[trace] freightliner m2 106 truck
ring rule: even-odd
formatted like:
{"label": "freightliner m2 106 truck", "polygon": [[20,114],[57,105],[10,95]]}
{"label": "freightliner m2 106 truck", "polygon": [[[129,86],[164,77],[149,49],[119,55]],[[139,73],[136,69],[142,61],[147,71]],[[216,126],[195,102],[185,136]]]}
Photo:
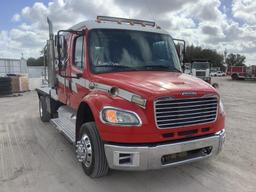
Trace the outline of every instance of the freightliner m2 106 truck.
{"label": "freightliner m2 106 truck", "polygon": [[181,60],[177,53],[174,43],[174,39],[163,29],[150,21],[98,16],[96,20],[83,22],[76,25],[66,30],[60,30],[54,37],[51,22],[48,18],[49,28],[49,39],[45,50],[48,72],[48,86],[37,90],[39,98],[39,113],[42,121],[54,124],[75,146],[78,160],[87,175],[91,177],[98,177],[106,175],[110,169],[125,170],[146,170],[163,168],[204,159],[214,156],[221,151],[225,136],[224,123],[225,115],[222,102],[218,93],[211,85],[198,78],[182,73]]}

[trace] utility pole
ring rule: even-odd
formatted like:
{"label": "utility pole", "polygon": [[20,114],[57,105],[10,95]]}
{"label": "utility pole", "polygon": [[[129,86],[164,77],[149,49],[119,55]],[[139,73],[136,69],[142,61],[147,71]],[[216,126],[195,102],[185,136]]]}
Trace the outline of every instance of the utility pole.
{"label": "utility pole", "polygon": [[227,55],[227,49],[225,49],[224,52],[224,64],[227,65],[226,61]]}

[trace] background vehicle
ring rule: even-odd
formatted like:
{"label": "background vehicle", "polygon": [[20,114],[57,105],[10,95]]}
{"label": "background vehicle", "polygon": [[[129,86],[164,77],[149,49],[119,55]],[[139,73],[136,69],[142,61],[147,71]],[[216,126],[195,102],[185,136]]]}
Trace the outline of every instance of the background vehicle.
{"label": "background vehicle", "polygon": [[42,122],[50,121],[76,145],[77,158],[81,163],[86,174],[92,177],[98,177],[106,175],[109,169],[132,170],[140,170],[157,169],[203,159],[216,155],[221,151],[225,136],[224,124],[225,116],[223,106],[219,95],[213,87],[201,80],[182,73],[181,68],[182,56],[178,57],[172,37],[153,22],[141,20],[137,20],[99,16],[96,21],[88,21],[80,23],[67,30],[59,30],[54,40],[51,23],[49,19],[50,37],[47,43],[48,77],[49,87],[42,88],[37,90],[39,98],[39,111]]}
{"label": "background vehicle", "polygon": [[192,75],[197,77],[201,79],[202,79],[210,84],[211,84],[210,67],[210,63],[208,61],[198,60],[194,60],[196,61],[192,61],[191,66],[191,73]]}
{"label": "background vehicle", "polygon": [[234,80],[245,79],[256,79],[256,66],[254,65],[248,67],[246,66],[228,66],[226,73],[227,75],[232,76],[230,77]]}
{"label": "background vehicle", "polygon": [[222,77],[226,75],[224,72],[220,71],[215,71],[217,72],[212,72],[209,74],[213,77]]}

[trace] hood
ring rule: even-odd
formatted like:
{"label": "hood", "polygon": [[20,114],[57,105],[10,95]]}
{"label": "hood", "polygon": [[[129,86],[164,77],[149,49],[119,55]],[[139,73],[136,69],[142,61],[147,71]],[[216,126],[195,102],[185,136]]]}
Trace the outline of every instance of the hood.
{"label": "hood", "polygon": [[94,76],[94,77],[97,82],[113,86],[115,86],[140,95],[146,97],[150,95],[153,96],[167,96],[179,94],[185,91],[190,91],[197,92],[199,95],[207,93],[215,93],[216,91],[212,86],[202,80],[192,76],[186,74],[174,72],[156,71],[134,71],[132,72],[125,72],[98,74]]}

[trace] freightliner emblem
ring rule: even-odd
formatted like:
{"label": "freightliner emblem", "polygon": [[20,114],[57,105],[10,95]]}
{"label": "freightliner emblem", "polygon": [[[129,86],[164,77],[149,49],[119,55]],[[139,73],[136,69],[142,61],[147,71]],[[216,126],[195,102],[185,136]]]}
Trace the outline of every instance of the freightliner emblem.
{"label": "freightliner emblem", "polygon": [[197,92],[191,91],[185,91],[187,92],[182,92],[181,95],[184,96],[196,96],[197,94]]}

